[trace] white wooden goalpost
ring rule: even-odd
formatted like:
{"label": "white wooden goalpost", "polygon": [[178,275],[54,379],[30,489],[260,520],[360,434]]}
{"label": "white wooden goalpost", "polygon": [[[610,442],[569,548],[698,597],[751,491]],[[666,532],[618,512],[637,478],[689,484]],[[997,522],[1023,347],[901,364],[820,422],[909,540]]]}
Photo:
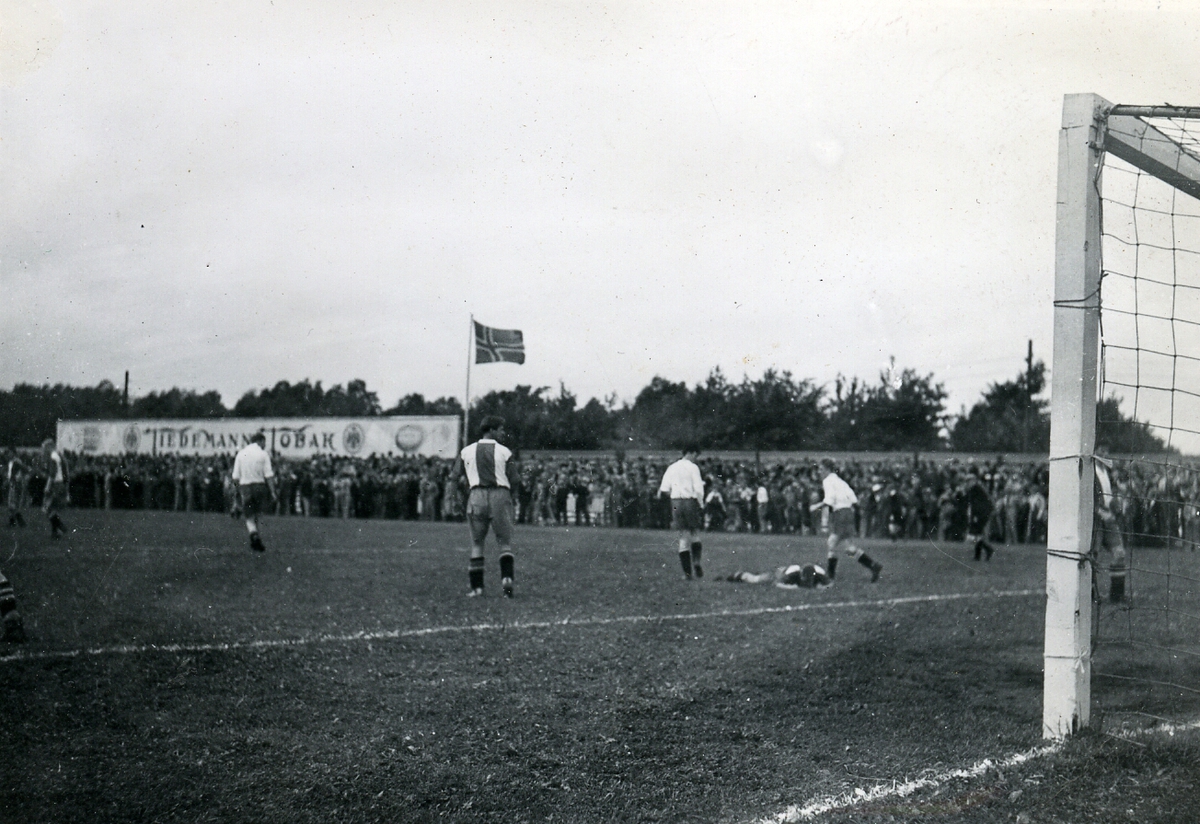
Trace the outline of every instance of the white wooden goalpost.
{"label": "white wooden goalpost", "polygon": [[1115,106],[1094,93],[1066,95],[1059,139],[1049,486],[1043,706],[1043,736],[1060,739],[1089,725],[1091,713],[1092,557],[1096,420],[1101,362],[1102,201],[1101,176],[1105,151],[1194,198],[1200,198],[1200,160],[1146,121],[1143,117],[1200,117],[1200,109],[1165,106]]}

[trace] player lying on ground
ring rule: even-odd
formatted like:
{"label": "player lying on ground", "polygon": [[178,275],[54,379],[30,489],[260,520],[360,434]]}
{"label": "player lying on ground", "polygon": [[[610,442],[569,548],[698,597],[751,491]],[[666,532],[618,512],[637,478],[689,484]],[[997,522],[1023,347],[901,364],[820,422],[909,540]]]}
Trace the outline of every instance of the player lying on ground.
{"label": "player lying on ground", "polygon": [[739,571],[727,577],[730,582],[763,583],[773,582],[777,586],[783,588],[808,588],[823,589],[833,584],[833,579],[822,566],[811,564],[803,565],[793,564],[788,566],[780,567],[771,572],[755,573]]}

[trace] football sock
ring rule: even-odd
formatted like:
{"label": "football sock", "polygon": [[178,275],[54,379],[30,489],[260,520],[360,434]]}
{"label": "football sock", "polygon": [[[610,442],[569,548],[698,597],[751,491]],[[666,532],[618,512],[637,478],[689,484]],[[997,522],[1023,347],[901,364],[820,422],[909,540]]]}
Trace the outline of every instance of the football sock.
{"label": "football sock", "polygon": [[512,579],[514,576],[514,555],[510,552],[505,552],[499,557],[500,573],[502,578]]}
{"label": "football sock", "polygon": [[827,572],[828,576],[831,580],[835,577],[838,560],[837,556],[829,556],[827,559]]}
{"label": "football sock", "polygon": [[974,559],[977,561],[981,559],[983,548],[983,542],[984,541],[980,540],[975,543],[974,550]]}
{"label": "football sock", "polygon": [[56,534],[60,532],[66,533],[65,527],[56,512],[50,516],[50,522],[52,529],[52,534]]}
{"label": "football sock", "polygon": [[701,560],[702,546],[701,542],[697,541],[690,544],[691,559],[692,567],[695,577],[700,578],[703,574],[701,564]]}
{"label": "football sock", "polygon": [[471,590],[481,590],[484,586],[484,575],[485,559],[482,557],[471,557],[469,561],[469,582]]}
{"label": "football sock", "polygon": [[684,549],[679,552],[680,562],[684,573],[686,577],[691,578],[692,574],[691,553],[690,549]]}

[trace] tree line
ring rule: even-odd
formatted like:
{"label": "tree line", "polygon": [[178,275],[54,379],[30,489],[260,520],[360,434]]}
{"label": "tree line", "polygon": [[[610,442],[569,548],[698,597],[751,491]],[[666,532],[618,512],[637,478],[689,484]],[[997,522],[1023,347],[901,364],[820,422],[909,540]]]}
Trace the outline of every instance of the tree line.
{"label": "tree line", "polygon": [[[794,451],[798,450],[883,451],[1048,452],[1050,427],[1044,363],[1031,360],[1015,380],[991,384],[977,403],[957,416],[946,413],[946,390],[932,375],[892,366],[871,382],[839,375],[829,386],[769,368],[759,378],[732,382],[717,368],[695,387],[656,376],[628,403],[618,403],[615,397],[581,403],[562,383],[558,388],[523,386],[487,393],[471,402],[468,439],[474,439],[481,418],[494,413],[505,417],[513,444],[526,449],[672,449],[691,442],[707,450]],[[247,392],[229,409],[217,393],[174,388],[129,399],[108,380],[93,387],[18,384],[10,391],[0,390],[0,445],[33,446],[54,435],[58,419],[277,417],[352,417],[386,415],[464,415],[460,400],[448,397],[431,400],[412,392],[386,408],[361,379],[328,387],[306,380]],[[1098,410],[1097,436],[1115,453],[1160,452],[1167,448],[1147,424],[1123,416],[1118,398],[1104,398]]]}

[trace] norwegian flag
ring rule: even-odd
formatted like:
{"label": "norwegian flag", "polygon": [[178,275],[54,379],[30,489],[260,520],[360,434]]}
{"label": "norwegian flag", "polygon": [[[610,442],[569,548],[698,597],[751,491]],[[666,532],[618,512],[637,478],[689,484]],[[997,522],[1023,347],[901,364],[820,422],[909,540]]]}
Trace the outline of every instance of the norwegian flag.
{"label": "norwegian flag", "polygon": [[523,336],[521,330],[496,329],[474,322],[475,343],[476,355],[475,360],[476,364],[499,362],[508,362],[523,364],[525,359]]}

